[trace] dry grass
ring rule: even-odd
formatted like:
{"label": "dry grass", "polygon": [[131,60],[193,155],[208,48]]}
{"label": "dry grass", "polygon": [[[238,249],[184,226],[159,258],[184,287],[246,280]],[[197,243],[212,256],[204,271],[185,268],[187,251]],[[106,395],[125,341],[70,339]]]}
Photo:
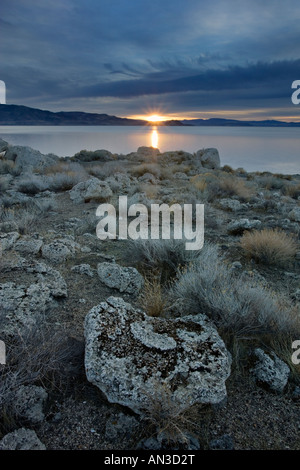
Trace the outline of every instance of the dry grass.
{"label": "dry grass", "polygon": [[144,411],[144,418],[149,424],[160,441],[165,441],[169,445],[173,445],[175,444],[183,446],[188,444],[188,434],[198,427],[191,416],[192,414],[192,407],[188,408],[181,405],[181,404],[174,400],[172,391],[168,385],[162,382],[153,383],[153,394],[148,394],[148,400],[147,407]]}
{"label": "dry grass", "polygon": [[292,198],[297,199],[299,196],[300,198],[300,183],[296,184],[295,184],[289,183],[291,184],[286,184],[283,191],[284,195],[288,196]]}
{"label": "dry grass", "polygon": [[218,175],[207,173],[196,175],[190,180],[194,187],[201,192],[206,194],[206,199],[210,202],[217,198],[222,198],[236,196],[241,200],[248,201],[253,194],[253,188],[241,178],[229,173],[224,172]]}
{"label": "dry grass", "polygon": [[252,194],[251,188],[247,186],[244,180],[235,177],[228,176],[218,180],[219,191],[223,197],[237,196],[241,199],[245,200],[249,200]]}
{"label": "dry grass", "polygon": [[154,163],[145,163],[138,165],[134,166],[131,170],[131,174],[136,177],[140,177],[147,173],[151,173],[152,174],[159,179],[160,175],[160,169],[158,165]]}
{"label": "dry grass", "polygon": [[161,283],[160,277],[154,276],[151,278],[145,278],[144,287],[141,296],[141,307],[148,315],[153,317],[157,317],[161,316],[167,304],[166,297],[163,290]]}
{"label": "dry grass", "polygon": [[240,245],[246,257],[254,259],[256,262],[271,265],[276,265],[281,266],[285,265],[294,259],[296,253],[298,248],[298,244],[294,237],[278,229],[264,229],[260,231],[245,232],[240,241]]}

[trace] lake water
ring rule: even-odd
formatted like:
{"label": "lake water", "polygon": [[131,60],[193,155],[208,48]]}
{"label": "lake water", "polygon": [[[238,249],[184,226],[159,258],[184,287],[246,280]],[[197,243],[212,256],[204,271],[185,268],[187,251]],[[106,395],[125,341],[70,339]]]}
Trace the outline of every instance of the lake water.
{"label": "lake water", "polygon": [[92,150],[105,149],[118,154],[126,154],[136,151],[139,146],[155,146],[162,152],[172,150],[184,150],[192,153],[203,148],[214,147],[218,149],[222,165],[227,164],[234,168],[242,167],[247,171],[270,171],[275,173],[300,174],[300,128],[218,127],[159,127],[96,126],[0,126],[0,137],[12,144],[32,147],[45,154],[52,153],[62,157],[71,156],[83,149]]}

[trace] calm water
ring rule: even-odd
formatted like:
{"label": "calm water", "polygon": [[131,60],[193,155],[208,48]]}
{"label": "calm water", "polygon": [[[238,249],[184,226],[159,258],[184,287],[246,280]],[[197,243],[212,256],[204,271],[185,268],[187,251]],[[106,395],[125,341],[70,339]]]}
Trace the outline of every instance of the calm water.
{"label": "calm water", "polygon": [[71,156],[83,149],[91,150],[104,149],[120,154],[125,154],[136,151],[139,146],[153,146],[159,148],[161,152],[171,150],[184,150],[192,153],[202,148],[213,147],[218,149],[222,165],[228,164],[234,168],[242,167],[248,171],[267,171],[291,174],[300,173],[300,128],[260,128],[224,127],[125,127],[119,126],[64,126],[60,127],[52,126],[0,126],[0,137],[12,144],[29,146],[38,150],[45,154],[52,153],[62,157]]}

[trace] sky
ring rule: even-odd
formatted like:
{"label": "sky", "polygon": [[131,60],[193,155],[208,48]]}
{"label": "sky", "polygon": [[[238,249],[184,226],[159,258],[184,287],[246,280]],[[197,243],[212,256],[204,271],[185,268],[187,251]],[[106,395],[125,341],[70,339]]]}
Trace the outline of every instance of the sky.
{"label": "sky", "polygon": [[0,0],[0,79],[6,83],[6,103],[23,105],[53,111],[79,111],[108,114],[123,117],[143,117],[157,113],[171,119],[223,117],[235,119],[300,121],[300,106],[292,103],[292,82],[300,79],[300,4],[297,0],[138,0]]}

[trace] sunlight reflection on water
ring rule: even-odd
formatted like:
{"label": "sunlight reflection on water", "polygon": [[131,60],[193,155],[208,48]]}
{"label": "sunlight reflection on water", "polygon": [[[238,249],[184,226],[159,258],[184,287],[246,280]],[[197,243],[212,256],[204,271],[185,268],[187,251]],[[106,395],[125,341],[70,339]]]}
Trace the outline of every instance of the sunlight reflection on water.
{"label": "sunlight reflection on water", "polygon": [[174,150],[182,150],[193,153],[200,149],[214,147],[218,149],[222,165],[228,164],[234,168],[243,167],[247,171],[266,171],[286,173],[300,173],[300,128],[224,127],[166,126],[52,126],[0,126],[0,137],[15,145],[29,146],[38,150],[45,154],[52,153],[62,157],[71,156],[83,149],[90,150],[106,149],[114,153],[125,155],[136,151],[139,146],[152,146],[157,148],[162,152]]}

